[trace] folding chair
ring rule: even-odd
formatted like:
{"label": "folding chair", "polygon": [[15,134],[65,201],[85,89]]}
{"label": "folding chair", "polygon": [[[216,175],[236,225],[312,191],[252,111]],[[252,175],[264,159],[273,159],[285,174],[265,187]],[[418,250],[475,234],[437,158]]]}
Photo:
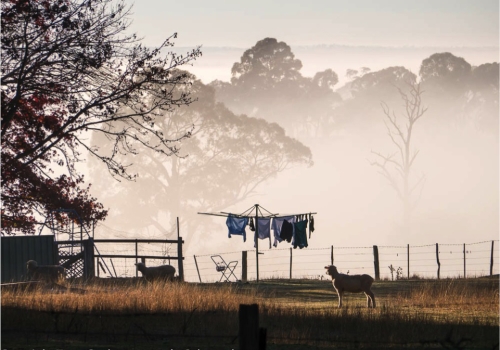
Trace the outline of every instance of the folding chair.
{"label": "folding chair", "polygon": [[223,278],[225,278],[225,282],[231,282],[229,277],[233,276],[235,278],[236,282],[239,281],[235,274],[234,275],[234,270],[236,267],[238,263],[238,261],[232,261],[228,263],[226,263],[224,259],[219,255],[214,255],[210,257],[216,266],[216,270],[222,274],[220,279],[219,282],[221,282]]}

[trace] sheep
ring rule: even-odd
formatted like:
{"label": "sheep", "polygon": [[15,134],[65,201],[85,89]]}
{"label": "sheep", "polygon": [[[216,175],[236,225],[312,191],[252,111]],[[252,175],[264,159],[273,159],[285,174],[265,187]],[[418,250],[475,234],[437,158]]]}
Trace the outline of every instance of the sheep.
{"label": "sheep", "polygon": [[176,270],[173,266],[169,265],[164,265],[152,267],[146,267],[144,263],[140,262],[135,264],[137,268],[137,270],[141,272],[143,276],[146,280],[162,279],[169,280],[173,280]]}
{"label": "sheep", "polygon": [[35,260],[30,260],[27,262],[27,266],[28,276],[33,280],[40,281],[56,283],[61,277],[64,277],[65,271],[64,267],[60,265],[39,265]]}
{"label": "sheep", "polygon": [[367,307],[371,306],[375,309],[375,298],[373,293],[371,290],[371,286],[374,280],[372,277],[366,274],[360,275],[352,275],[340,274],[337,269],[333,264],[329,266],[325,266],[326,274],[332,276],[332,283],[338,295],[339,301],[338,307],[341,308],[342,306],[342,301],[344,292],[359,293],[364,292],[367,298]]}

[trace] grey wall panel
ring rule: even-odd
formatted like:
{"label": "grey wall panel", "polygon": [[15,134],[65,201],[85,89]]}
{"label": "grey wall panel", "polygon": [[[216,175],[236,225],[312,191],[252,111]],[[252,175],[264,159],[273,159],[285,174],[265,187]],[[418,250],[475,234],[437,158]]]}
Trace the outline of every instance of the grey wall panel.
{"label": "grey wall panel", "polygon": [[52,265],[57,264],[57,249],[55,244],[53,235],[45,235],[41,236],[22,236],[0,237],[1,255],[1,283],[18,282],[26,280],[26,262],[29,260],[35,260],[41,265]]}

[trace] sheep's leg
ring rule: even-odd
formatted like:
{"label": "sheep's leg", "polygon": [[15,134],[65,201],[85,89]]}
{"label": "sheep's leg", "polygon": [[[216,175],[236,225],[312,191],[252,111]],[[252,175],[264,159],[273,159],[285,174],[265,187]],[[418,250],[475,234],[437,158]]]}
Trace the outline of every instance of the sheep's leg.
{"label": "sheep's leg", "polygon": [[338,291],[339,302],[338,307],[339,308],[343,307],[342,306],[343,292],[344,291]]}
{"label": "sheep's leg", "polygon": [[371,306],[371,298],[368,293],[365,292],[364,294],[366,295],[367,303],[367,307],[370,308]]}
{"label": "sheep's leg", "polygon": [[364,293],[367,295],[368,303],[368,307],[370,307],[370,303],[372,308],[375,308],[375,298],[373,292],[370,290]]}

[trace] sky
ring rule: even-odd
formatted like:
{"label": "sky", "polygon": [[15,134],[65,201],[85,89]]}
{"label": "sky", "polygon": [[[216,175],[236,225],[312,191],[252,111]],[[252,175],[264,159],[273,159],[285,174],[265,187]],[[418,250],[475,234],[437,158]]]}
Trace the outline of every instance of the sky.
{"label": "sky", "polygon": [[145,45],[159,45],[162,40],[174,32],[178,33],[177,46],[235,47],[248,48],[265,37],[274,37],[291,45],[335,45],[372,46],[413,46],[458,47],[499,46],[499,0],[404,0],[310,0],[306,2],[293,0],[282,1],[256,0],[251,1],[205,0],[176,1],[166,0],[144,0],[136,1],[126,0],[128,4],[133,4],[133,23],[130,29],[143,37]]}

